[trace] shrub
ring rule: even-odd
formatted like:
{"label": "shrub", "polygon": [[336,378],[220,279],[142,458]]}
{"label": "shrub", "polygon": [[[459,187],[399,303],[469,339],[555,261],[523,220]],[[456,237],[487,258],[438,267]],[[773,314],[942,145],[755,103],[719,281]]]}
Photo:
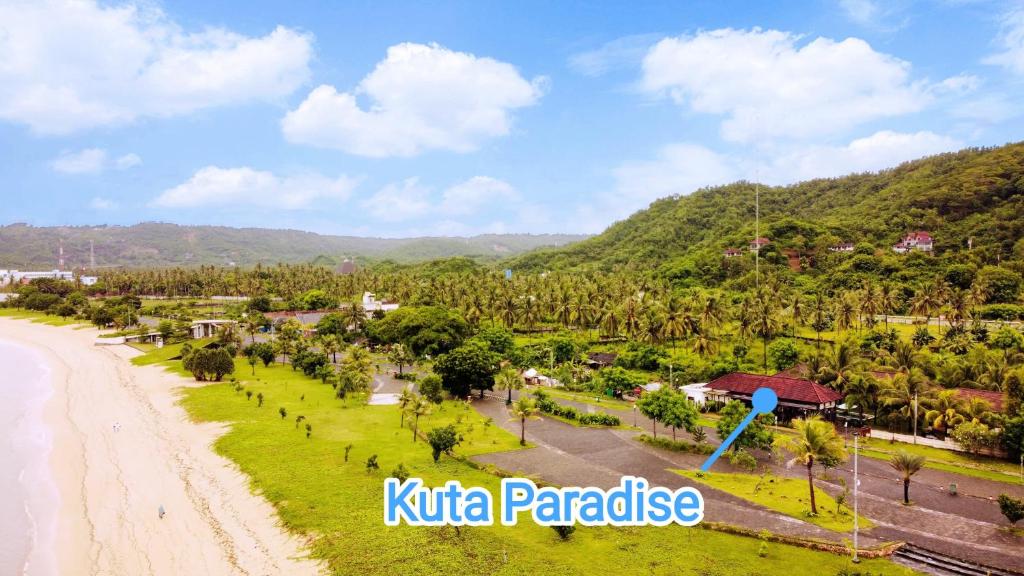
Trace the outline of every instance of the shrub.
{"label": "shrub", "polygon": [[287,411],[285,407],[279,407],[279,413],[282,419],[284,419],[287,415]]}
{"label": "shrub", "polygon": [[435,463],[439,461],[441,454],[450,454],[453,448],[460,443],[462,439],[453,425],[449,425],[439,428],[431,429],[427,434],[427,440],[432,449],[432,455]]}
{"label": "shrub", "polygon": [[391,472],[390,477],[395,478],[401,483],[404,483],[410,476],[409,472],[404,466],[404,464],[401,463]]}
{"label": "shrub", "polygon": [[367,459],[365,467],[368,473],[379,469],[379,465],[377,461],[378,455],[374,454]]}
{"label": "shrub", "polygon": [[680,440],[672,440],[668,438],[654,438],[645,434],[642,434],[635,439],[660,448],[678,452],[707,455],[713,453],[715,448],[707,444],[695,444]]}
{"label": "shrub", "polygon": [[736,467],[740,468],[749,472],[753,472],[757,466],[757,462],[753,455],[745,450],[740,449],[731,453],[729,457],[730,464]]}
{"label": "shrub", "polygon": [[558,535],[561,540],[568,540],[575,531],[576,529],[575,525],[555,525],[551,527]]}
{"label": "shrub", "polygon": [[998,501],[1000,510],[1007,519],[1013,525],[1024,518],[1024,500],[1014,498],[1006,494],[1000,494]]}
{"label": "shrub", "polygon": [[980,318],[987,320],[1003,320],[1007,321],[1024,320],[1024,306],[1013,304],[992,304],[981,306],[978,311]]}
{"label": "shrub", "polygon": [[616,416],[601,412],[595,413],[583,413],[574,407],[561,405],[542,394],[535,394],[537,407],[542,412],[576,422],[582,425],[591,426],[617,426],[621,425],[621,420]]}

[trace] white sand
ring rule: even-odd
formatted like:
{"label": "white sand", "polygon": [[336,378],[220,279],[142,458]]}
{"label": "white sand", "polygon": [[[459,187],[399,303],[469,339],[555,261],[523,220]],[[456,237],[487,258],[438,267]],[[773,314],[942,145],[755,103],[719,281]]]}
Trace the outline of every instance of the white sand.
{"label": "white sand", "polygon": [[[175,389],[191,382],[155,367],[135,367],[127,360],[137,352],[125,346],[93,347],[96,330],[53,327],[0,317],[0,336],[43,352],[51,370],[55,392],[46,405],[45,417],[53,432],[52,467],[61,499],[57,530],[57,556],[61,575],[123,575],[321,574],[321,567],[306,558],[300,543],[280,529],[273,507],[249,491],[248,480],[232,463],[212,452],[211,444],[224,429],[215,425],[191,423],[177,401]],[[157,509],[162,505],[167,515],[160,520]]]}

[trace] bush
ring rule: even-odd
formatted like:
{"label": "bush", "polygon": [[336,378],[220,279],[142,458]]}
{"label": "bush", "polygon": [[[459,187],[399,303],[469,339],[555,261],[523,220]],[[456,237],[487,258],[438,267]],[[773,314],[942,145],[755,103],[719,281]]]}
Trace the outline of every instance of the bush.
{"label": "bush", "polygon": [[409,472],[404,466],[404,464],[401,463],[391,472],[390,477],[395,478],[401,483],[404,483],[410,476]]}
{"label": "bush", "polygon": [[576,422],[582,425],[591,426],[617,426],[621,425],[621,419],[616,416],[601,412],[593,413],[583,413],[574,407],[561,405],[542,394],[536,394],[536,401],[538,409],[542,412]]}
{"label": "bush", "polygon": [[234,373],[234,362],[229,352],[223,348],[184,349],[182,357],[184,369],[192,373],[197,381],[211,380],[219,382],[225,375]]}
{"label": "bush", "polygon": [[782,371],[794,366],[797,362],[799,357],[799,353],[793,341],[788,339],[780,339],[772,342],[769,346],[767,351],[770,365],[777,371]]}
{"label": "bush", "polygon": [[576,529],[575,525],[556,525],[551,527],[558,535],[561,540],[568,540],[575,531]]}
{"label": "bush", "polygon": [[439,405],[443,400],[442,379],[435,374],[429,374],[422,379],[419,384],[419,392],[431,402]]}
{"label": "bush", "polygon": [[740,468],[749,472],[753,472],[757,466],[757,462],[753,455],[745,450],[740,449],[736,451],[731,452],[729,458],[730,464],[736,467]]}
{"label": "bush", "polygon": [[657,447],[672,451],[696,454],[708,455],[714,452],[715,448],[708,444],[695,444],[680,440],[672,440],[668,438],[654,438],[645,434],[642,434],[635,439],[648,444]]}
{"label": "bush", "polygon": [[1013,525],[1024,518],[1024,500],[1017,499],[1013,498],[1007,494],[999,494],[998,501],[1000,510],[1007,519]]}
{"label": "bush", "polygon": [[983,306],[978,309],[978,314],[982,319],[989,320],[1002,320],[1007,321],[1024,320],[1024,306],[1013,304],[992,304]]}
{"label": "bush", "polygon": [[427,440],[432,449],[432,455],[435,463],[439,461],[441,454],[450,454],[452,449],[460,443],[462,439],[453,425],[448,425],[443,427],[431,429],[427,434]]}

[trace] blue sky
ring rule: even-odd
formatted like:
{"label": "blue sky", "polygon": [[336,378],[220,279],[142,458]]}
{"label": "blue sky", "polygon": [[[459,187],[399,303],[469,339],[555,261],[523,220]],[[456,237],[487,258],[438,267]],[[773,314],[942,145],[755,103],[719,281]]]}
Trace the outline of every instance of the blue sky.
{"label": "blue sky", "polygon": [[997,145],[1021,139],[1020,97],[1024,94],[1024,8],[1012,2],[824,0],[804,2],[460,2],[431,5],[419,2],[77,2],[0,0],[0,223],[25,222],[36,225],[130,224],[142,221],[294,228],[327,233],[381,236],[466,235],[487,232],[596,232],[658,198],[743,178],[777,184],[890,166],[915,157],[970,146]]}

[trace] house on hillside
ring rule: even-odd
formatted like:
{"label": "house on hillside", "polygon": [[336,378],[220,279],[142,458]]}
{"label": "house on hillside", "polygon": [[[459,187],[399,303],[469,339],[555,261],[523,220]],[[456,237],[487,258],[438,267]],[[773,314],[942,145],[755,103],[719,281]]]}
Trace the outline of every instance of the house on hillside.
{"label": "house on hillside", "polygon": [[908,234],[898,243],[892,247],[893,251],[897,253],[906,253],[913,250],[917,250],[930,253],[933,249],[933,240],[929,233],[922,231],[916,231]]}
{"label": "house on hillside", "polygon": [[707,384],[706,398],[711,401],[739,400],[750,404],[753,393],[758,389],[764,387],[772,389],[778,398],[778,404],[774,412],[781,421],[787,421],[814,413],[820,413],[830,420],[834,420],[836,408],[843,398],[843,394],[809,380],[776,375],[772,376],[735,372],[725,375]]}
{"label": "house on hillside", "polygon": [[742,256],[743,252],[741,250],[733,248],[728,248],[724,250],[723,255],[726,258],[732,258]]}
{"label": "house on hillside", "polygon": [[829,247],[829,251],[833,252],[842,253],[851,253],[854,251],[855,247],[854,243],[850,242],[845,242]]}
{"label": "house on hillside", "polygon": [[757,252],[763,247],[770,243],[769,239],[761,237],[762,238],[757,238],[750,242],[749,247],[749,251],[753,252]]}

